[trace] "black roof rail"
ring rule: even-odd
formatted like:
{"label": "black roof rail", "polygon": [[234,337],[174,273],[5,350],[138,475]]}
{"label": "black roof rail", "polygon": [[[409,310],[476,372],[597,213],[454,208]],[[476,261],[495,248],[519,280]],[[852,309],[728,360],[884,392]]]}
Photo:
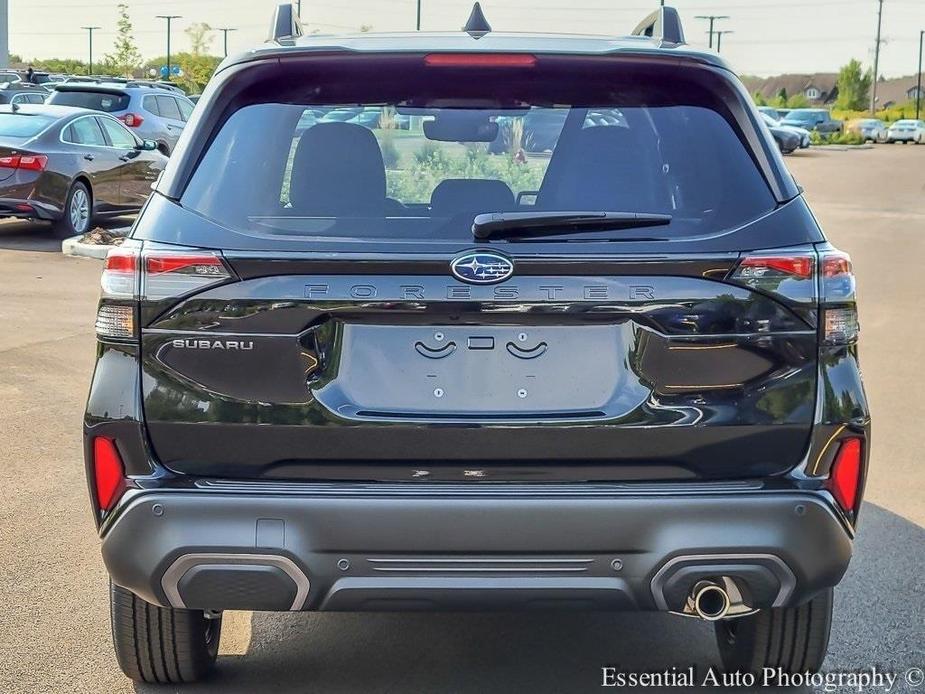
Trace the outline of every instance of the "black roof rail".
{"label": "black roof rail", "polygon": [[303,31],[300,19],[294,6],[289,3],[278,5],[275,11],[271,25],[268,41],[280,44],[292,44],[299,37],[303,36]]}
{"label": "black roof rail", "polygon": [[651,37],[667,43],[678,44],[686,44],[680,18],[676,8],[663,6],[653,12],[640,22],[633,31],[631,35]]}

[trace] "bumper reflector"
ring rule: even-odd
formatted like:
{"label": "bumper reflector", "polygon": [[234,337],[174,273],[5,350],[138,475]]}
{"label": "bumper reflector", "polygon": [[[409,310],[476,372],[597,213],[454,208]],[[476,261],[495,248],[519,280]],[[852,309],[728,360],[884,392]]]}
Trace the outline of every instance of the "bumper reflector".
{"label": "bumper reflector", "polygon": [[121,495],[124,490],[124,468],[120,457],[113,440],[102,437],[95,437],[93,443],[94,459],[94,479],[98,506],[100,511],[110,510]]}
{"label": "bumper reflector", "polygon": [[862,468],[862,441],[858,438],[850,438],[842,441],[833,464],[828,487],[843,510],[848,513],[856,511],[859,498]]}

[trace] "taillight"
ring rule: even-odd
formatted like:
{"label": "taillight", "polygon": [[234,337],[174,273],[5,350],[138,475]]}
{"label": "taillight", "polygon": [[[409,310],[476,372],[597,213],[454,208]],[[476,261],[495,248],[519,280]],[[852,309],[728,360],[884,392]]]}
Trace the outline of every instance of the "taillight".
{"label": "taillight", "polygon": [[803,305],[806,311],[814,311],[817,293],[815,280],[816,256],[813,252],[799,250],[789,252],[779,251],[755,252],[742,257],[727,278],[728,280],[762,292],[775,295],[788,300],[795,305]]}
{"label": "taillight", "polygon": [[94,482],[99,511],[110,511],[125,489],[125,479],[123,463],[113,440],[103,437],[95,437],[93,441],[93,460]]}
{"label": "taillight", "polygon": [[536,56],[529,54],[456,53],[434,53],[425,55],[425,65],[429,67],[483,67],[506,68],[533,68],[536,64]]}
{"label": "taillight", "polygon": [[143,290],[143,298],[157,300],[172,297],[176,297],[229,279],[231,275],[218,254],[204,251],[188,252],[176,252],[152,251],[144,254]]}
{"label": "taillight", "polygon": [[126,126],[131,127],[137,127],[141,126],[144,121],[144,119],[141,115],[133,113],[127,113],[118,117]]}
{"label": "taillight", "polygon": [[14,154],[6,156],[0,157],[0,168],[5,168],[36,171],[43,171],[47,165],[48,157],[44,155],[32,154]]}
{"label": "taillight", "polygon": [[138,259],[137,250],[117,247],[109,250],[101,277],[101,295],[96,322],[96,333],[100,338],[131,339],[136,335],[135,322],[135,300],[137,293]]}
{"label": "taillight", "polygon": [[159,250],[147,251],[142,254],[135,248],[113,248],[107,256],[101,279],[102,292],[96,323],[96,333],[102,338],[129,339],[137,337],[136,304],[138,299],[159,300],[175,298],[225,281],[232,277],[218,253],[186,249],[174,251]]}
{"label": "taillight", "polygon": [[828,345],[848,345],[857,341],[859,334],[859,326],[856,302],[856,282],[849,256],[841,251],[831,250],[822,252],[820,256],[820,299],[822,315],[823,342]]}
{"label": "taillight", "polygon": [[835,498],[841,508],[846,512],[856,512],[860,494],[863,444],[861,438],[848,438],[841,441],[840,445],[831,469],[830,477],[827,483],[828,488]]}
{"label": "taillight", "polygon": [[134,298],[137,272],[137,253],[134,249],[114,248],[108,252],[101,278],[101,285],[105,297],[117,297]]}
{"label": "taillight", "polygon": [[732,274],[732,278],[742,280],[748,283],[749,280],[758,282],[791,278],[804,279],[812,279],[814,266],[814,257],[808,255],[771,255],[765,256],[761,255],[747,256],[740,261]]}

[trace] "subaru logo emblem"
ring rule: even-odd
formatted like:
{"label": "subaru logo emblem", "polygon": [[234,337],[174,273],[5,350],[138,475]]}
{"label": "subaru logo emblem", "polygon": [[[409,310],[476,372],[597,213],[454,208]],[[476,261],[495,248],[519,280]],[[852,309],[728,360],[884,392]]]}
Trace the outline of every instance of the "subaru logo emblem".
{"label": "subaru logo emblem", "polygon": [[473,284],[489,284],[503,281],[512,276],[514,268],[513,262],[504,256],[491,252],[474,251],[462,255],[453,260],[450,267],[453,275],[461,281]]}

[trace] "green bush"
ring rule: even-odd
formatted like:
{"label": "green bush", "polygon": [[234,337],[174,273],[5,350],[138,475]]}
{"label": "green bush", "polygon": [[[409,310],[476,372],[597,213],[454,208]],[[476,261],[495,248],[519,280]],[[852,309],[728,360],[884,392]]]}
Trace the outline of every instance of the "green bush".
{"label": "green bush", "polygon": [[468,145],[463,156],[451,156],[436,143],[426,143],[414,156],[416,163],[412,169],[387,170],[388,195],[404,202],[427,202],[433,190],[442,180],[455,178],[470,179],[492,179],[504,181],[514,192],[538,189],[544,175],[545,167],[533,165],[529,162],[519,162],[510,155],[492,155],[487,152],[485,145]]}
{"label": "green bush", "polygon": [[810,143],[816,146],[833,145],[858,145],[866,143],[864,139],[860,134],[854,132],[847,132],[839,133],[823,134],[813,131],[810,134]]}
{"label": "green bush", "polygon": [[386,169],[395,169],[399,168],[401,161],[401,155],[393,140],[389,131],[385,131],[380,141],[380,147],[384,164]]}
{"label": "green bush", "polygon": [[426,139],[422,146],[414,155],[416,163],[421,164],[425,164],[435,156],[443,154],[441,147],[434,141]]}

